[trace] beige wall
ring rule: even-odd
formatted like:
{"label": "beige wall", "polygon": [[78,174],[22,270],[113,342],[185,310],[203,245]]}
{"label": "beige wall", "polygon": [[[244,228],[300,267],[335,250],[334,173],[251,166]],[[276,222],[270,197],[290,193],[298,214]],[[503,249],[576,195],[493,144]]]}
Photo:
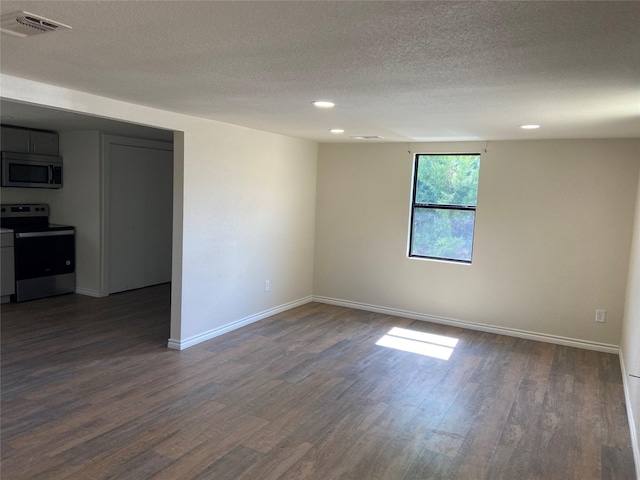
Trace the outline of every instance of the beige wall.
{"label": "beige wall", "polygon": [[[635,448],[636,470],[640,474],[640,364],[640,177],[638,183],[638,192],[636,198],[635,223],[629,267],[626,302],[621,342],[621,354],[626,371],[625,382],[627,389],[627,398],[628,414],[633,423],[633,429],[632,434],[635,438]],[[635,153],[640,159],[640,147]]]}
{"label": "beige wall", "polygon": [[[640,160],[637,154],[638,140],[539,141],[435,144],[321,145],[319,152],[314,295],[440,317],[616,346],[620,340],[635,196]],[[406,258],[413,152],[482,152],[473,263],[466,265]],[[607,310],[607,324],[595,324],[595,309]]]}
{"label": "beige wall", "polygon": [[[179,343],[296,301],[309,300],[312,294],[317,150],[316,143],[163,111],[0,74],[3,98],[177,131],[174,139],[174,209],[172,287],[172,340]],[[264,282],[271,280],[271,292],[264,292]]]}
{"label": "beige wall", "polygon": [[[2,75],[3,97],[177,131],[175,156],[172,339],[185,340],[292,301],[315,295],[485,324],[614,345],[620,342],[638,167],[638,140],[603,140],[420,144],[321,145],[318,156],[315,143],[181,115]],[[412,152],[482,151],[474,263],[470,266],[406,258],[412,158]],[[594,323],[595,308],[607,309],[607,324]],[[266,279],[271,280],[271,292],[263,292]]]}
{"label": "beige wall", "polygon": [[[317,144],[311,142],[220,124],[214,128],[196,128],[185,132],[183,252],[183,280],[188,287],[183,289],[183,338],[189,338],[202,332],[286,303],[309,296],[312,292]],[[270,292],[264,292],[264,280],[270,280]]]}

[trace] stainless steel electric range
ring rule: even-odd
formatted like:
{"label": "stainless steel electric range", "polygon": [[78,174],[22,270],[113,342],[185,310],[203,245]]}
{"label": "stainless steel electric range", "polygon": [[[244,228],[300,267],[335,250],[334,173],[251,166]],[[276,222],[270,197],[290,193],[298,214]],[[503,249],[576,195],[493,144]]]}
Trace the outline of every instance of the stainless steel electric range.
{"label": "stainless steel electric range", "polygon": [[75,230],[73,226],[49,224],[49,206],[45,204],[2,204],[1,208],[0,226],[14,230],[15,284],[15,294],[11,296],[11,301],[18,302],[75,292]]}

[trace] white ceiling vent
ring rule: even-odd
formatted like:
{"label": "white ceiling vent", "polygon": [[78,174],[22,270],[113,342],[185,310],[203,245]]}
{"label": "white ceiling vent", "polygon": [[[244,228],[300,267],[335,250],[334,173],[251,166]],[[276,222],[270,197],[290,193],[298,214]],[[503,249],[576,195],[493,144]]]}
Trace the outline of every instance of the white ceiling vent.
{"label": "white ceiling vent", "polygon": [[50,32],[54,32],[60,29],[70,29],[72,27],[28,12],[22,11],[0,16],[0,32],[20,37],[26,37]]}

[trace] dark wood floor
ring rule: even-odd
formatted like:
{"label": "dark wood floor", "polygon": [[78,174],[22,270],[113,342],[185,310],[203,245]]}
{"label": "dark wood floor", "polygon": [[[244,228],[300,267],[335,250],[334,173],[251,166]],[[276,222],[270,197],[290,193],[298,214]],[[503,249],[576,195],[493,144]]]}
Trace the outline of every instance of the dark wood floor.
{"label": "dark wood floor", "polygon": [[[169,286],[160,286],[99,299],[72,295],[2,307],[2,480],[38,479],[233,479],[269,480],[282,479],[474,479],[634,479],[634,468],[618,358],[614,355],[419,322],[390,316],[313,303],[275,316],[181,352],[165,349],[169,331]],[[459,339],[447,361],[375,345],[393,326]]]}

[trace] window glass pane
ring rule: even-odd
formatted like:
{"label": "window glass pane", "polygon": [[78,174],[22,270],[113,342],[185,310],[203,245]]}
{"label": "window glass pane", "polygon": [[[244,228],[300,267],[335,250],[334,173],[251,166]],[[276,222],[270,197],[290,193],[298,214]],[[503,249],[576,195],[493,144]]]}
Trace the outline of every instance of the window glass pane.
{"label": "window glass pane", "polygon": [[478,178],[480,159],[480,154],[472,155],[418,155],[418,161],[415,198],[415,203],[426,203],[456,205],[476,205],[477,201]]}
{"label": "window glass pane", "polygon": [[415,207],[413,215],[411,250],[410,255],[433,257],[470,262],[471,260],[475,215],[475,211],[466,210],[448,210],[444,209]]}

